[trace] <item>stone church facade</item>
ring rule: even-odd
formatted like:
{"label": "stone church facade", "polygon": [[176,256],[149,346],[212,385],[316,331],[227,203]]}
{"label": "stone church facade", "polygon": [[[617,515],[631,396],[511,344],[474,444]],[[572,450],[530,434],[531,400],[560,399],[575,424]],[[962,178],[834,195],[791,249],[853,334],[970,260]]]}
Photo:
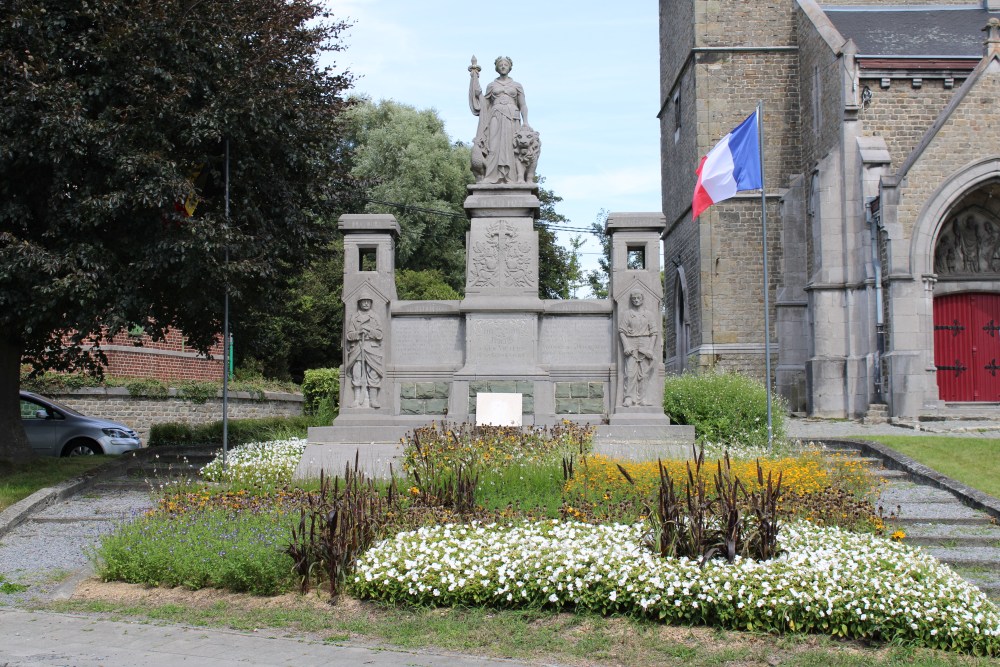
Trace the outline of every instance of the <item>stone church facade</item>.
{"label": "stone church facade", "polygon": [[764,374],[761,194],[749,191],[713,206],[696,219],[691,218],[691,200],[699,158],[763,102],[765,193],[768,225],[770,333],[774,385],[793,410],[828,417],[863,417],[874,407],[895,417],[910,418],[939,413],[951,403],[1000,403],[1000,130],[1000,0],[973,3],[950,0],[817,3],[813,0],[660,0],[662,189],[664,214],[665,340],[668,371],[715,367]]}

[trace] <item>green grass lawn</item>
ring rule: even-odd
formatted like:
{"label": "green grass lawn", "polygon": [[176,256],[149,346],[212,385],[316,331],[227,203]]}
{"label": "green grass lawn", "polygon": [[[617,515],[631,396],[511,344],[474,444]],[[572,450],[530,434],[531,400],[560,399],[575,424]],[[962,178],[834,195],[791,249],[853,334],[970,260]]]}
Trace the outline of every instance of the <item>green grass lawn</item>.
{"label": "green grass lawn", "polygon": [[0,512],[38,490],[78,476],[109,461],[109,457],[101,456],[85,456],[64,458],[42,457],[14,466],[0,462]]}
{"label": "green grass lawn", "polygon": [[1000,498],[1000,439],[923,436],[873,436],[868,439],[882,443],[932,468],[945,475],[990,495]]}

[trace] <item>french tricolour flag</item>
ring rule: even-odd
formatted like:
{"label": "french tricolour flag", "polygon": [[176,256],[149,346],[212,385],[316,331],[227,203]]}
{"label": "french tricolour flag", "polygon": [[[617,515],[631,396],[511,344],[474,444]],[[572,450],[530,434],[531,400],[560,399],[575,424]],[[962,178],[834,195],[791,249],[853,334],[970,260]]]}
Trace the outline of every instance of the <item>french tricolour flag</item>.
{"label": "french tricolour flag", "polygon": [[724,137],[702,160],[696,172],[698,176],[692,202],[692,217],[696,217],[711,205],[734,196],[737,192],[762,188],[762,172],[760,158],[758,120],[758,111],[755,111],[735,129]]}

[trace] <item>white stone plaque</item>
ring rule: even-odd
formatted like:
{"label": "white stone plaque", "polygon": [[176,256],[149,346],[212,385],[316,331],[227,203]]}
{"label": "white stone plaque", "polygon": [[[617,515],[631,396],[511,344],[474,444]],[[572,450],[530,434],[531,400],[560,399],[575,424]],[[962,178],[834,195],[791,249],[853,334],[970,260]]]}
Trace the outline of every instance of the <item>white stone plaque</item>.
{"label": "white stone plaque", "polygon": [[522,393],[477,393],[476,398],[476,425],[513,426],[522,427]]}

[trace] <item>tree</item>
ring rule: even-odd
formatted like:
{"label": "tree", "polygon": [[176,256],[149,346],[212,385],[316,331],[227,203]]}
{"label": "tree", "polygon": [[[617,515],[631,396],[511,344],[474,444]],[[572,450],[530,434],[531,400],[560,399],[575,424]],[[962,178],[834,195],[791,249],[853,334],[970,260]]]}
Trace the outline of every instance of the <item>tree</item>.
{"label": "tree", "polygon": [[[347,127],[340,153],[351,165],[346,178],[348,192],[338,201],[340,213],[393,213],[401,226],[401,238],[397,245],[396,282],[399,299],[461,299],[465,283],[465,237],[469,224],[464,208],[468,184],[473,182],[468,147],[450,140],[435,110],[420,110],[398,102],[356,99],[345,117]],[[236,361],[244,363],[251,358],[270,376],[300,379],[306,369],[324,365],[340,365],[342,350],[343,307],[340,302],[343,260],[341,247],[334,245],[292,282],[289,289],[265,308],[244,312],[235,321],[237,332]],[[543,224],[567,222],[554,208],[561,199],[540,186],[542,224],[536,225],[539,231],[540,261],[540,297],[545,298],[569,298],[572,279],[572,253],[558,246],[555,234]]]}
{"label": "tree", "polygon": [[611,238],[606,234],[605,229],[609,212],[602,208],[597,215],[597,219],[591,225],[591,230],[597,237],[602,249],[602,254],[598,261],[598,269],[593,269],[587,273],[587,280],[595,298],[608,298],[611,255]]}
{"label": "tree", "polygon": [[364,193],[364,213],[393,213],[402,227],[397,249],[397,267],[414,271],[437,270],[451,288],[459,292],[464,289],[465,271],[465,234],[469,224],[462,205],[467,194],[466,186],[473,181],[468,148],[460,143],[452,143],[445,131],[443,122],[432,109],[421,110],[390,100],[375,103],[364,99],[358,101],[348,113],[348,142],[351,153],[351,176]]}
{"label": "tree", "polygon": [[[92,0],[75,4],[53,0],[6,0],[0,11],[0,269],[0,459],[15,460],[31,456],[18,416],[19,363],[25,358],[38,368],[96,368],[102,357],[95,345],[127,327],[139,325],[156,338],[168,328],[181,328],[195,348],[205,352],[219,334],[224,284],[238,305],[263,301],[332,237],[325,212],[332,203],[331,184],[344,181],[338,162],[343,150],[339,117],[352,76],[316,67],[321,52],[341,49],[338,37],[345,24],[331,18],[315,0],[200,2],[196,0]],[[224,153],[230,149],[231,217],[224,215]]]}
{"label": "tree", "polygon": [[462,296],[448,285],[440,271],[434,269],[415,271],[405,269],[396,272],[396,282],[398,298],[404,300],[459,300]]}
{"label": "tree", "polygon": [[[452,289],[461,294],[465,283],[465,234],[469,225],[463,206],[468,193],[467,185],[473,182],[468,147],[459,142],[452,143],[445,131],[443,122],[432,109],[419,110],[399,102],[362,100],[347,113],[350,120],[349,143],[353,151],[351,175],[364,191],[366,213],[394,213],[401,227],[401,237],[397,247],[397,268],[414,271],[437,270]],[[555,233],[547,229],[544,223],[566,223],[566,218],[555,211],[555,205],[563,199],[540,186],[539,261],[539,290],[541,298],[568,298],[570,294],[568,271],[571,253],[558,245]]]}

